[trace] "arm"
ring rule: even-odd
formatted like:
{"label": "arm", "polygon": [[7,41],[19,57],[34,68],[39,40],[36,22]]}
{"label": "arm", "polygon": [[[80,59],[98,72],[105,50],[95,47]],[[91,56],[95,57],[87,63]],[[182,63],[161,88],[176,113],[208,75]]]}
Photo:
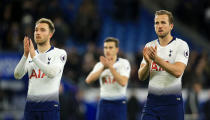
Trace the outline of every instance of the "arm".
{"label": "arm", "polygon": [[138,78],[143,81],[144,80],[148,77],[150,68],[150,64],[143,64],[145,63],[141,64],[139,69],[138,72]]}
{"label": "arm", "polygon": [[172,64],[165,61],[161,58],[158,56],[156,56],[154,60],[155,64],[156,63],[165,70],[169,73],[176,77],[177,78],[179,78],[183,73],[186,67],[186,65],[185,64],[180,62],[176,62]]}
{"label": "arm", "polygon": [[27,58],[24,56],[23,55],[20,61],[16,67],[14,71],[14,77],[17,79],[21,79],[26,73],[27,72],[26,65]]}
{"label": "arm", "polygon": [[29,39],[26,35],[24,38],[23,45],[24,43],[24,54],[21,59],[17,66],[16,67],[14,71],[14,76],[16,79],[20,79],[25,75],[27,71],[26,67],[26,63],[29,52]]}
{"label": "arm", "polygon": [[85,81],[88,85],[89,84],[97,80],[103,71],[104,69],[104,67],[100,67],[102,68],[98,68],[100,69],[96,71],[94,70],[89,74]]}
{"label": "arm", "polygon": [[[184,47],[180,45],[181,47],[178,48],[178,50],[176,58],[175,63],[169,63],[165,61],[157,55],[157,46],[154,47],[156,48],[150,47],[149,49],[150,53],[149,51],[149,57],[157,64],[164,69],[169,73],[178,78],[182,75],[186,67],[187,62],[188,58],[188,54],[189,50],[188,46],[184,46]],[[185,55],[185,51],[187,52],[187,56]],[[183,50],[183,48],[186,48],[186,50]]]}
{"label": "arm", "polygon": [[[55,59],[53,63],[54,64],[48,64],[44,63],[35,56],[35,52],[33,44],[31,40],[30,39],[29,50],[32,60],[39,68],[44,73],[50,78],[52,78],[56,76],[57,74],[61,72],[65,64],[66,60],[67,57],[66,52],[55,57]],[[62,59],[59,58],[64,58]]]}
{"label": "arm", "polygon": [[57,57],[56,55],[55,62],[54,60],[53,64],[48,64],[44,63],[35,56],[32,60],[39,68],[42,72],[46,74],[46,76],[50,77],[48,78],[52,78],[54,77],[59,73],[61,72],[64,66],[66,59],[66,54],[62,56],[65,58],[63,62],[60,60],[59,56]]}
{"label": "arm", "polygon": [[[101,56],[100,59],[101,63],[106,67],[109,68],[109,69],[113,76],[116,81],[117,83],[118,81],[118,84],[122,85],[120,86],[125,86],[126,85],[128,81],[128,77],[120,74],[114,69],[113,64],[114,62],[108,59],[103,56]],[[121,70],[125,69],[127,68],[121,68]],[[130,67],[127,69],[130,71]],[[123,64],[126,66],[126,63]],[[130,72],[128,73],[130,74]]]}
{"label": "arm", "polygon": [[114,77],[114,78],[121,86],[125,86],[126,85],[128,81],[128,77],[120,75],[113,67],[111,64],[109,67],[110,71]]}

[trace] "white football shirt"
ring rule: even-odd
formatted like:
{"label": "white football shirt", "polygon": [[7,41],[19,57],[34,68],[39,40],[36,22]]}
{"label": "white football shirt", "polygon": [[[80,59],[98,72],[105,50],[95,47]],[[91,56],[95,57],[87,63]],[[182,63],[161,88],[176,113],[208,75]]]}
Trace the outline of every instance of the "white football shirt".
{"label": "white football shirt", "polygon": [[[100,97],[104,99],[107,99],[112,100],[126,97],[126,93],[127,83],[125,86],[121,86],[114,78],[112,74],[109,69],[105,69],[101,74],[99,78],[100,84]],[[128,60],[122,58],[118,58],[116,62],[113,65],[113,66],[120,75],[125,76],[129,78],[130,76],[130,69],[131,71],[130,65]],[[92,73],[93,72],[95,72],[99,70],[104,65],[100,62],[98,62],[93,69]]]}
{"label": "white football shirt", "polygon": [[28,91],[27,100],[30,101],[38,102],[49,101],[59,101],[59,90],[60,82],[62,75],[65,63],[66,63],[67,55],[65,51],[64,50],[53,47],[52,46],[49,50],[44,53],[39,53],[36,49],[36,56],[32,59],[29,54],[28,58],[27,60],[25,56],[24,55],[17,66],[15,70],[15,74],[17,74],[16,79],[21,79],[28,71],[29,81]]}
{"label": "white football shirt", "polygon": [[[149,90],[148,92],[153,94],[160,95],[177,94],[181,94],[182,85],[181,82],[182,75],[178,78],[165,71],[165,70],[155,63],[153,61],[150,67],[150,79],[148,88]],[[159,57],[172,64],[176,62],[180,62],[186,65],[187,65],[188,61],[189,53],[189,49],[188,44],[184,41],[180,39],[176,38],[174,38],[168,45],[163,47],[161,46],[160,45],[158,40],[155,40],[150,42],[146,44],[146,47],[151,46],[155,47],[156,45],[157,47],[157,54]],[[143,59],[141,63],[142,65],[142,63],[146,64],[146,62],[144,58]]]}

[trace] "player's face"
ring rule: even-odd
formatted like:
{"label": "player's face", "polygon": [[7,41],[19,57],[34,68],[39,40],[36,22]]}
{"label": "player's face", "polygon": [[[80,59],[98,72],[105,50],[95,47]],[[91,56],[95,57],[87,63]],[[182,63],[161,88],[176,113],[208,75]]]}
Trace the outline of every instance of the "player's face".
{"label": "player's face", "polygon": [[155,24],[154,22],[155,26],[154,24],[155,28],[155,31],[158,37],[164,38],[165,37],[170,33],[173,27],[173,24],[170,24],[169,21],[169,17],[166,15],[156,15],[155,18]]}
{"label": "player's face", "polygon": [[40,23],[35,26],[34,38],[35,42],[39,45],[43,45],[44,44],[48,41],[49,41],[52,35],[52,33],[50,32],[48,24],[44,23]]}
{"label": "player's face", "polygon": [[115,42],[105,42],[104,45],[104,53],[105,57],[110,58],[111,58],[117,55],[119,49],[115,46]]}

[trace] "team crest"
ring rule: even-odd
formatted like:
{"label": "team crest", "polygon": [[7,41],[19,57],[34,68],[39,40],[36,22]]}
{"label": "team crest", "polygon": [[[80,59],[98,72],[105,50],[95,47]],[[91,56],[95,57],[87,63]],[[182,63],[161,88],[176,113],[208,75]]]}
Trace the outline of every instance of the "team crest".
{"label": "team crest", "polygon": [[50,64],[51,57],[50,59],[48,56],[48,64]]}
{"label": "team crest", "polygon": [[169,53],[169,57],[173,56],[172,55],[172,52],[174,52],[170,49]]}

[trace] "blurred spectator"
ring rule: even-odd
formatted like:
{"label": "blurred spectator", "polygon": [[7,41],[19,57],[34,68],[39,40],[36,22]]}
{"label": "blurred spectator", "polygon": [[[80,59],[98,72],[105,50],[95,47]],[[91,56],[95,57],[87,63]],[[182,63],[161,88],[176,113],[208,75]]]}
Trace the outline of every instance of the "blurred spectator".
{"label": "blurred spectator", "polygon": [[79,53],[76,48],[73,48],[69,50],[68,49],[67,56],[68,54],[66,64],[64,70],[64,75],[70,83],[74,84],[78,84],[79,78],[80,77],[81,65],[82,59],[79,59],[82,57],[77,53]]}
{"label": "blurred spectator", "polygon": [[114,0],[114,10],[113,14],[114,18],[118,19],[116,20],[124,21],[137,20],[139,16],[141,1],[142,0]]}
{"label": "blurred spectator", "polygon": [[96,3],[95,5],[95,0],[83,0],[83,2],[80,8],[76,18],[73,25],[73,29],[74,29],[73,33],[77,40],[80,40],[77,42],[83,42],[87,43],[88,41],[91,42],[96,42],[96,41],[98,37],[99,32],[101,25],[100,19],[98,14],[97,12]]}
{"label": "blurred spectator", "polygon": [[185,111],[187,118],[185,119],[193,120],[197,120],[199,117],[201,111],[200,110],[199,102],[198,100],[198,96],[202,89],[202,88],[206,86],[206,77],[205,73],[207,65],[208,60],[206,52],[201,52],[203,53],[199,54],[195,51],[191,51],[190,56],[189,63],[184,74],[183,79],[183,86],[186,87],[187,87],[187,95],[188,95],[185,107]]}
{"label": "blurred spectator", "polygon": [[209,35],[210,27],[210,1],[208,0],[206,0],[204,14],[204,22],[205,26],[204,24],[205,28],[206,31],[205,32],[209,41],[210,41],[210,33]]}
{"label": "blurred spectator", "polygon": [[21,24],[21,31],[20,31],[22,35],[26,35],[30,37],[32,40],[33,36],[33,29],[35,29],[31,26],[34,26],[33,23],[34,22],[33,17],[29,14],[25,14],[22,19]]}
{"label": "blurred spectator", "polygon": [[[99,57],[100,53],[97,53],[96,47],[95,44],[91,43],[88,43],[87,48],[87,50],[84,54],[84,55],[81,68],[82,70],[82,74],[80,74],[80,80],[81,78],[80,82],[84,82],[85,79],[91,71],[96,63],[97,62],[99,61]],[[96,81],[94,85],[93,83],[93,86],[97,86],[98,85]]]}
{"label": "blurred spectator", "polygon": [[184,88],[189,88],[192,84],[191,85],[193,77],[192,74],[193,76],[192,71],[193,73],[195,68],[193,67],[196,65],[194,65],[197,59],[199,54],[195,51],[191,51],[190,54],[188,62],[188,66],[187,64],[185,71],[183,75],[182,83]]}
{"label": "blurred spectator", "polygon": [[57,46],[60,47],[64,48],[65,46],[66,40],[68,39],[70,30],[68,29],[70,29],[63,19],[61,19],[63,18],[59,16],[55,18],[54,20],[55,26],[55,30],[56,30],[55,32],[54,39],[56,43]]}
{"label": "blurred spectator", "polygon": [[20,37],[20,31],[19,31],[20,29],[18,24],[16,23],[12,23],[12,24],[9,31],[7,35],[7,39],[6,37],[7,41],[7,44],[6,42],[7,49],[15,51],[21,50],[22,48],[21,49],[23,42],[23,41]]}
{"label": "blurred spectator", "polygon": [[200,107],[199,105],[198,96],[202,89],[202,87],[201,83],[197,82],[194,82],[191,88],[189,89],[188,90],[188,95],[185,107],[185,114],[191,115],[188,117],[191,118],[193,120],[197,120],[199,117],[199,111],[200,113],[199,107]]}
{"label": "blurred spectator", "polygon": [[208,99],[204,104],[204,110],[203,108],[205,120],[210,120],[210,90],[208,90]]}
{"label": "blurred spectator", "polygon": [[145,87],[143,88],[147,87],[147,86],[149,82],[149,81],[148,79],[144,81],[140,81],[138,77],[138,70],[140,66],[140,64],[142,60],[143,56],[141,51],[139,52],[138,52],[134,54],[135,58],[134,63],[131,63],[131,69],[132,67],[131,71],[130,82],[129,80],[130,84],[129,82],[130,87],[138,87],[136,88],[141,87]]}
{"label": "blurred spectator", "polygon": [[1,7],[5,8],[1,11],[0,12],[2,12],[1,16],[0,25],[0,46],[1,44],[0,49],[5,49],[3,50],[7,49],[8,45],[7,47],[7,38],[6,40],[7,36],[8,32],[9,32],[11,21],[12,17],[11,19],[12,13],[11,15],[12,4],[7,4],[7,5],[3,7],[3,6]]}
{"label": "blurred spectator", "polygon": [[205,76],[207,64],[208,61],[207,54],[206,52],[201,52],[203,53],[198,55],[196,51],[192,51],[190,54],[189,65],[187,67],[183,77],[183,86],[189,88],[191,88],[193,86],[194,82],[198,82],[202,84],[200,85],[204,85],[205,88],[206,86],[205,84],[207,83],[206,78],[206,74]]}
{"label": "blurred spectator", "polygon": [[206,80],[206,74],[205,76],[206,70],[208,59],[207,53],[204,51],[203,51],[196,67],[195,68],[195,73],[196,77],[193,79],[197,79],[197,81],[201,82],[204,87],[208,87],[205,85],[207,81]]}
{"label": "blurred spectator", "polygon": [[3,107],[3,98],[5,97],[4,92],[0,87],[0,110],[1,112],[4,108]]}
{"label": "blurred spectator", "polygon": [[131,67],[132,69],[131,70],[129,82],[128,87],[131,88],[135,87],[136,88],[142,85],[141,84],[140,82],[141,82],[138,78],[138,73],[137,75],[139,66],[135,65],[137,64],[131,63]]}
{"label": "blurred spectator", "polygon": [[205,85],[207,89],[210,88],[210,59],[208,59],[207,62],[207,64],[205,68],[206,81]]}
{"label": "blurred spectator", "polygon": [[139,101],[134,94],[132,94],[128,101],[127,106],[128,120],[138,120],[139,116],[140,118],[140,113],[142,109],[141,105],[140,105]]}
{"label": "blurred spectator", "polygon": [[84,109],[82,109],[82,105],[81,100],[79,96],[80,96],[80,92],[78,88],[77,87],[72,85],[73,86],[68,86],[64,81],[60,86],[59,90],[60,94],[59,98],[60,102],[61,110],[61,120],[84,120]]}
{"label": "blurred spectator", "polygon": [[177,5],[180,1],[178,0],[157,0],[153,2],[159,3],[161,8],[163,8],[167,10],[174,11]]}

